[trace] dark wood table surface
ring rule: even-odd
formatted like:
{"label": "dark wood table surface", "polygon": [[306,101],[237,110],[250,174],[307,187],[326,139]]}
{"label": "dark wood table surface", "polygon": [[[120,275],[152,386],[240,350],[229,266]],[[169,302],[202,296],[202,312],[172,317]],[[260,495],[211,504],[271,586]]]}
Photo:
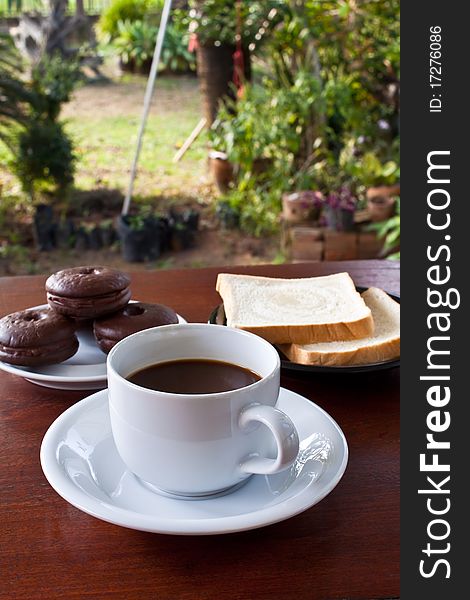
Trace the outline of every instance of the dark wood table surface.
{"label": "dark wood table surface", "polygon": [[[154,534],[127,529],[98,520],[67,504],[48,484],[39,465],[39,447],[47,429],[60,413],[92,392],[73,392],[41,388],[0,370],[0,599],[123,599],[188,600],[373,599],[399,596],[399,368],[374,373],[331,375],[284,373],[282,385],[311,399],[326,410],[339,423],[349,443],[350,457],[345,475],[333,492],[317,505],[291,519],[260,529],[226,535],[193,537]],[[190,321],[204,322],[220,300],[214,288],[217,272],[226,271],[285,277],[302,277],[348,271],[359,286],[375,285],[399,295],[399,264],[387,261],[354,261],[232,268],[131,272],[134,298],[168,304]],[[0,316],[44,302],[44,276],[0,278]]]}

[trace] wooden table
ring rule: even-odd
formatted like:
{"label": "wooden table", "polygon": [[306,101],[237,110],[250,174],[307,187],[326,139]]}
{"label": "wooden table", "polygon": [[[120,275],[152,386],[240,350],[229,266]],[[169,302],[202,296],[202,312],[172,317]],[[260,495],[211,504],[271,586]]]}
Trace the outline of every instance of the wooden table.
{"label": "wooden table", "polygon": [[[65,392],[38,387],[10,374],[0,372],[1,399],[0,408],[0,599],[100,599],[104,598],[172,600],[246,600],[388,598],[399,596],[399,368],[370,374],[332,375],[283,375],[282,385],[313,400],[331,414],[343,429],[349,444],[350,460],[345,475],[333,492],[318,505],[286,521],[257,530],[220,536],[184,537],[154,534],[126,529],[96,519],[67,504],[46,482],[39,463],[40,440],[56,416],[90,392]],[[347,270],[359,286],[375,285],[399,294],[399,265],[386,261],[359,261],[220,269],[139,272],[132,275],[133,296],[143,301],[158,301],[171,306],[190,321],[206,321],[211,309],[220,302],[214,286],[218,270],[286,277],[314,276]],[[0,278],[0,315],[44,302],[43,277]]]}

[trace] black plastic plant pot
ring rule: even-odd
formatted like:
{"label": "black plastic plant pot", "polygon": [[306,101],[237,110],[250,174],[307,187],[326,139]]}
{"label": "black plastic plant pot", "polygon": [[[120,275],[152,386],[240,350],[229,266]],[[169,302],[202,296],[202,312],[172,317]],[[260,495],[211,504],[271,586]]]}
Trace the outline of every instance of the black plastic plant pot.
{"label": "black plastic plant pot", "polygon": [[189,229],[185,224],[179,223],[174,227],[172,234],[172,249],[176,251],[186,250],[194,246],[194,232]]}
{"label": "black plastic plant pot", "polygon": [[160,257],[161,253],[162,239],[162,228],[161,219],[152,215],[144,220],[144,227],[147,233],[147,260],[154,260]]}
{"label": "black plastic plant pot", "polygon": [[158,224],[160,239],[160,253],[171,250],[172,238],[172,229],[169,218],[165,217],[161,217]]}
{"label": "black plastic plant pot", "polygon": [[190,209],[184,213],[183,218],[184,222],[189,230],[192,232],[196,232],[198,230],[200,217],[199,212],[194,209]]}
{"label": "black plastic plant pot", "polygon": [[118,225],[118,234],[121,241],[121,249],[124,260],[131,262],[142,262],[146,260],[156,260],[160,255],[160,235],[159,220],[154,218],[146,218],[140,223],[138,227],[132,225],[132,220],[127,216],[121,216]]}
{"label": "black plastic plant pot", "polygon": [[67,218],[61,221],[58,225],[56,232],[56,244],[58,248],[63,249],[69,249],[73,247],[75,242],[75,235],[76,231],[74,223],[72,220]]}
{"label": "black plastic plant pot", "polygon": [[54,214],[51,206],[44,204],[39,204],[36,208],[34,219],[34,226],[35,236],[38,248],[41,251],[50,251],[55,247],[56,229],[56,225],[54,222]]}
{"label": "black plastic plant pot", "polygon": [[112,225],[102,225],[101,228],[101,235],[102,243],[103,247],[108,247],[112,245],[116,239],[116,232]]}
{"label": "black plastic plant pot", "polygon": [[222,201],[217,204],[216,211],[216,215],[223,229],[235,229],[239,227],[240,223],[240,216],[238,211],[234,208],[226,201]]}
{"label": "black plastic plant pot", "polygon": [[354,211],[349,210],[327,206],[325,209],[325,213],[326,223],[328,228],[333,230],[346,232],[354,230]]}

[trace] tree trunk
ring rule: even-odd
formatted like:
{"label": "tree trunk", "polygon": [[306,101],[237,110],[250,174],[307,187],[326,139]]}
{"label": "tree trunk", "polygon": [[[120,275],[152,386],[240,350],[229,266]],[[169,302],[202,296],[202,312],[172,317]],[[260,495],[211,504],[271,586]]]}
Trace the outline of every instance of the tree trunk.
{"label": "tree trunk", "polygon": [[85,16],[84,0],[76,0],[76,10],[75,12],[76,16]]}
{"label": "tree trunk", "polygon": [[[226,97],[235,99],[235,95],[233,90],[234,68],[233,55],[236,49],[234,45],[223,44],[217,46],[210,44],[199,46],[197,50],[197,67],[200,85],[203,101],[203,109],[207,122],[207,126],[210,127],[216,117],[219,107],[220,102]],[[244,49],[244,74],[246,82],[251,80],[251,66],[249,53],[247,49]]]}

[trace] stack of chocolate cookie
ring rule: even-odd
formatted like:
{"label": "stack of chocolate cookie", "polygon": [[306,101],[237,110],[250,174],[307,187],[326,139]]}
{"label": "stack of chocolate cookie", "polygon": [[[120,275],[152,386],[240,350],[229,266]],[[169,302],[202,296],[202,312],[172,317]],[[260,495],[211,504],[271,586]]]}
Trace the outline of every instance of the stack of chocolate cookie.
{"label": "stack of chocolate cookie", "polygon": [[75,332],[78,325],[93,320],[93,329],[99,347],[105,352],[109,352],[113,345],[131,333],[151,327],[178,322],[178,317],[172,309],[159,304],[129,303],[131,296],[129,276],[118,270],[100,266],[84,266],[59,271],[51,275],[46,282],[47,301],[50,308],[30,309],[10,314],[0,319],[0,360],[10,364],[34,367],[62,362],[75,354],[80,346]]}
{"label": "stack of chocolate cookie", "polygon": [[114,312],[126,306],[131,298],[130,279],[128,275],[120,271],[106,267],[80,267],[62,270],[51,275],[46,282],[47,301],[51,309],[65,316],[79,320],[85,320],[94,319]]}
{"label": "stack of chocolate cookie", "polygon": [[13,313],[4,317],[0,320],[0,360],[9,364],[32,367],[61,362],[71,357],[77,352],[79,345],[75,332],[75,325],[73,321],[47,308],[40,308],[21,311]]}

